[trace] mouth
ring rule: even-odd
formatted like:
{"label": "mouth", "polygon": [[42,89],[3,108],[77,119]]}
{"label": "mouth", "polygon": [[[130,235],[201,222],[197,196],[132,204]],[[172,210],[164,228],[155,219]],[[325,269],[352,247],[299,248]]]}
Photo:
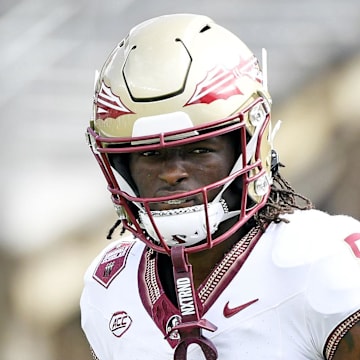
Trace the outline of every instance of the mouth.
{"label": "mouth", "polygon": [[185,203],[189,200],[185,199],[171,199],[173,200],[164,201],[163,204],[176,205],[180,205]]}
{"label": "mouth", "polygon": [[156,211],[159,210],[169,210],[181,208],[190,207],[196,205],[198,202],[193,198],[180,198],[178,199],[171,199],[163,201],[156,203],[155,202],[151,208],[151,209]]}

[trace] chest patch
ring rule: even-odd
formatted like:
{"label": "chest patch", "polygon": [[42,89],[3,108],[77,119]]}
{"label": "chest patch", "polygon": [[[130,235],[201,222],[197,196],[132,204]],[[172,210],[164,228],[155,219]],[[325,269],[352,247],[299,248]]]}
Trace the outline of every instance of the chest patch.
{"label": "chest patch", "polygon": [[128,255],[131,249],[134,244],[134,241],[130,241],[128,242],[123,242],[119,244],[115,247],[111,249],[106,253],[97,267],[94,273],[93,278],[103,286],[106,288],[108,288],[110,284],[120,273],[124,269]]}

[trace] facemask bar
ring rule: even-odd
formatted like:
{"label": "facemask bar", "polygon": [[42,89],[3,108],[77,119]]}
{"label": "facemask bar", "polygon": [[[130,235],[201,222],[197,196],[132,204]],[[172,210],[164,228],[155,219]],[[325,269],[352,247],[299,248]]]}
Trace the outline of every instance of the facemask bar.
{"label": "facemask bar", "polygon": [[[230,175],[246,167],[249,163],[252,157],[254,156],[257,149],[257,146],[260,133],[263,128],[264,123],[267,119],[269,113],[264,111],[264,116],[259,122],[256,127],[255,131],[251,138],[247,144],[245,149],[243,149],[239,157],[234,165],[232,171],[231,169]],[[231,182],[227,182],[223,188],[214,200],[218,201],[222,196],[225,190],[228,188],[232,181]],[[258,103],[254,106],[262,106],[263,103]],[[246,154],[246,158],[243,157],[244,152]],[[244,145],[242,142],[242,146]]]}

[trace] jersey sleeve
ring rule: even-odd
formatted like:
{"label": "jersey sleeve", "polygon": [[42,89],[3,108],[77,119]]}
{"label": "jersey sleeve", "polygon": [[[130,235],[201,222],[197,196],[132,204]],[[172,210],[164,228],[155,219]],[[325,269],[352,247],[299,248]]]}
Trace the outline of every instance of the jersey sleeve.
{"label": "jersey sleeve", "polygon": [[107,309],[115,300],[109,291],[111,284],[119,278],[126,266],[127,259],[136,242],[132,237],[124,237],[117,241],[110,243],[92,262],[86,271],[84,277],[84,285],[80,300],[81,320],[81,325],[91,349],[94,359],[99,360],[106,360],[111,358],[108,339],[109,327],[109,322]]}
{"label": "jersey sleeve", "polygon": [[336,347],[342,336],[359,320],[360,312],[360,224],[357,220],[343,216],[332,216],[323,232],[323,239],[317,243],[321,246],[316,250],[320,254],[310,267],[306,292],[308,308],[306,312],[308,325],[315,347],[324,354],[326,359],[331,359],[331,354],[335,353]]}
{"label": "jersey sleeve", "polygon": [[[101,324],[98,320],[101,316],[99,310],[97,310],[94,304],[96,303],[96,298],[98,295],[96,290],[97,288],[93,275],[98,265],[106,252],[105,248],[92,262],[86,271],[84,277],[84,285],[80,300],[81,320],[81,326],[88,342],[90,347],[89,350],[93,360],[106,360],[105,347],[102,343],[100,333],[100,328]],[[97,329],[97,331],[93,330]]]}

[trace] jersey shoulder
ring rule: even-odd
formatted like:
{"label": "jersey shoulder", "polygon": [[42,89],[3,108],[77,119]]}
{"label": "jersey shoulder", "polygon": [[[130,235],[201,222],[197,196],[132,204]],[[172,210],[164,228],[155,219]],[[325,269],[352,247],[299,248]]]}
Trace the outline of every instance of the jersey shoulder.
{"label": "jersey shoulder", "polygon": [[316,210],[298,211],[288,217],[289,223],[284,223],[273,227],[274,245],[272,255],[273,262],[279,267],[286,268],[302,268],[306,283],[306,297],[310,307],[318,312],[327,314],[349,312],[360,308],[360,222],[350,216],[340,215],[332,215]]}
{"label": "jersey shoulder", "polygon": [[279,224],[272,224],[269,229],[269,235],[275,239],[274,252],[274,257],[279,261],[309,263],[330,256],[333,254],[346,252],[349,257],[354,261],[360,258],[360,222],[352,217],[345,215],[331,215],[325,212],[317,210],[307,210],[305,211],[296,211],[292,214],[286,215],[287,223],[283,222]]}

